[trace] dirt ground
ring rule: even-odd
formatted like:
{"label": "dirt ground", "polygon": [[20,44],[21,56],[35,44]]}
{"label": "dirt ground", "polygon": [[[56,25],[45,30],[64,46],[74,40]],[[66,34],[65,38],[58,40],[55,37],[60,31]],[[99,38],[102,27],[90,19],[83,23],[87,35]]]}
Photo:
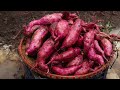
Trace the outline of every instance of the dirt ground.
{"label": "dirt ground", "polygon": [[[16,74],[20,74],[17,76],[21,75],[22,71],[21,64],[19,62],[20,58],[17,53],[17,48],[19,43],[22,36],[23,35],[19,35],[16,39],[13,39],[13,38],[18,32],[24,28],[21,27],[25,24],[28,24],[31,20],[38,19],[43,16],[49,13],[58,12],[63,12],[61,11],[0,11],[0,63],[0,78],[16,78]],[[116,28],[120,27],[120,12],[118,11],[79,11],[80,18],[86,21],[88,21],[92,20],[92,16],[96,16],[97,19],[103,19],[105,23],[109,21],[111,22],[112,26]],[[9,55],[12,55],[8,57],[7,54],[9,52],[10,52]],[[6,47],[8,51],[7,50],[5,54]],[[75,11],[69,11],[72,12],[77,12]]]}

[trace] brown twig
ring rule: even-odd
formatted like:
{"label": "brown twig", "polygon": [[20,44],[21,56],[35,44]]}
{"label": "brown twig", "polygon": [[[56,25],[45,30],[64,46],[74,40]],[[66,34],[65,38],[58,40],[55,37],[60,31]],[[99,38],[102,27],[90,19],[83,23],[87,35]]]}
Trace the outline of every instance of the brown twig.
{"label": "brown twig", "polygon": [[19,36],[22,31],[23,30],[19,30],[19,32],[11,39],[15,39]]}

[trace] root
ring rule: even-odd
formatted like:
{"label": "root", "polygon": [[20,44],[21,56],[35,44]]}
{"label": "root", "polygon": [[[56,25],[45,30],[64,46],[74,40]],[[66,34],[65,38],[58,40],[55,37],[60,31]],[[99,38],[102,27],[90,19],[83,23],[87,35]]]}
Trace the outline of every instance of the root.
{"label": "root", "polygon": [[108,62],[108,60],[105,56],[104,54],[102,55],[104,59]]}
{"label": "root", "polygon": [[100,34],[107,37],[111,39],[111,37],[107,34],[103,32],[99,32],[99,34]]}
{"label": "root", "polygon": [[22,30],[21,30],[11,39],[15,39],[21,34]]}

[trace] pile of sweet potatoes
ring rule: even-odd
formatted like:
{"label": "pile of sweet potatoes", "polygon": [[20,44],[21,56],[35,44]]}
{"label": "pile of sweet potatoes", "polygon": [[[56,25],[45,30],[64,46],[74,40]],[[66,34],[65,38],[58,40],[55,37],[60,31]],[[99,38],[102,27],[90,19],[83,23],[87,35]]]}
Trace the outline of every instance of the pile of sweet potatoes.
{"label": "pile of sweet potatoes", "polygon": [[113,45],[110,39],[111,37],[112,39],[112,35],[107,35],[103,32],[101,31],[103,27],[99,26],[96,22],[85,22],[84,20],[80,19],[76,13],[62,12],[64,13],[55,13],[46,15],[41,18],[37,20],[32,21],[26,26],[24,26],[24,31],[23,33],[26,38],[26,47],[25,51],[27,56],[35,58],[36,63],[35,64],[33,68],[37,68],[47,73],[52,73],[60,75],[81,75],[86,74],[90,72],[92,72],[98,69],[108,62],[113,52]]}

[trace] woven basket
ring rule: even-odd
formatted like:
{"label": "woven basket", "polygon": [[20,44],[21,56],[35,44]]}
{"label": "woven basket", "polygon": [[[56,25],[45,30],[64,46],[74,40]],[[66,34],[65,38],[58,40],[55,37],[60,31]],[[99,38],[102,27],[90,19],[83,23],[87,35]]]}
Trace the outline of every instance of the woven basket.
{"label": "woven basket", "polygon": [[[45,77],[53,79],[89,79],[95,77],[97,75],[98,75],[103,72],[108,68],[110,64],[113,59],[113,57],[111,57],[109,61],[107,63],[97,70],[93,72],[91,72],[87,74],[81,75],[68,76],[64,76],[48,73],[46,73],[42,71],[41,70],[36,68],[37,69],[34,69],[35,72]],[[26,65],[30,68],[32,68],[35,64],[35,60],[34,60],[26,55],[25,52],[25,38],[22,38],[18,47],[18,52],[21,57],[21,58]]]}

